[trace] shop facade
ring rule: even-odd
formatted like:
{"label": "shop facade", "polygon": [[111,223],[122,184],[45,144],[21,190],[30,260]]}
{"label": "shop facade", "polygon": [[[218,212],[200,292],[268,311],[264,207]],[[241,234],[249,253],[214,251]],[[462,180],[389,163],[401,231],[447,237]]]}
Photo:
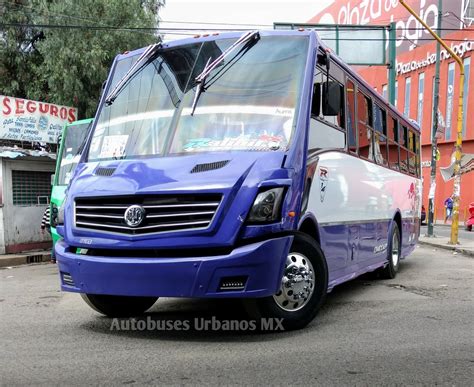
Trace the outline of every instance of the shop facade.
{"label": "shop facade", "polygon": [[0,95],[0,254],[16,253],[31,250],[48,249],[51,245],[51,239],[49,234],[41,231],[41,221],[45,210],[49,204],[51,189],[51,177],[54,173],[56,154],[56,144],[58,137],[66,123],[74,121],[77,116],[77,109],[7,96]]}

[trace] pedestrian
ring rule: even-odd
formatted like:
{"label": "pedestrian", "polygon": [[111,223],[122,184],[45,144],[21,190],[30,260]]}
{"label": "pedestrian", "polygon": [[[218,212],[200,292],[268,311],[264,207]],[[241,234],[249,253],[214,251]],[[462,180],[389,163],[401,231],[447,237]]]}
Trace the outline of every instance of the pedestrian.
{"label": "pedestrian", "polygon": [[[43,235],[46,231],[51,234],[50,215],[50,206],[48,205],[44,211],[41,223],[41,231]],[[51,262],[56,264],[56,260],[54,254],[54,249],[52,249],[51,256]]]}
{"label": "pedestrian", "polygon": [[452,216],[453,204],[453,200],[452,195],[446,199],[444,203],[445,208],[446,210],[446,214],[444,222],[446,225],[446,223],[448,219],[451,220]]}

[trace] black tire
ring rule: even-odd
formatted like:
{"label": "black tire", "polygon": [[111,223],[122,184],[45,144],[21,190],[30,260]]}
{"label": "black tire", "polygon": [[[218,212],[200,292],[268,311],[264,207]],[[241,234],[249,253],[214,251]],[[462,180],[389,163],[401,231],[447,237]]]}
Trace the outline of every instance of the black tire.
{"label": "black tire", "polygon": [[[288,293],[287,289],[283,295],[283,280],[288,278],[285,271],[282,280],[282,287],[278,293],[274,296],[252,299],[245,299],[244,304],[250,318],[257,320],[257,326],[261,327],[260,323],[261,319],[272,319],[270,318],[282,319],[282,324],[285,330],[293,330],[303,328],[314,319],[325,299],[327,293],[328,279],[328,273],[326,260],[322,251],[318,243],[310,237],[303,234],[297,234],[294,239],[288,255],[289,259],[295,258],[291,254],[298,254],[299,257],[303,256],[309,261],[313,269],[314,284],[312,288],[313,290],[307,299],[301,301],[304,306],[297,310],[288,311],[283,309],[277,301],[277,297],[284,297]],[[284,269],[289,270],[290,265]],[[291,301],[295,306],[296,301]]]}
{"label": "black tire", "polygon": [[156,297],[144,297],[122,296],[103,295],[91,294],[80,294],[84,300],[91,308],[100,313],[109,317],[128,317],[141,315],[150,308],[151,308],[158,298]]}
{"label": "black tire", "polygon": [[387,266],[383,268],[380,272],[383,279],[394,279],[396,276],[400,265],[401,247],[400,230],[399,232],[398,224],[393,220],[390,228],[388,241],[387,248],[387,258],[388,262]]}

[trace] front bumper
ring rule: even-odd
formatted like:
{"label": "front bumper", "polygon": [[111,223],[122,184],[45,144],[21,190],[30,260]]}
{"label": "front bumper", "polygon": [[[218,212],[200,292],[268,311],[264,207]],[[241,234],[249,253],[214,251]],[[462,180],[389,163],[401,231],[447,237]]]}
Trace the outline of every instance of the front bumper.
{"label": "front bumper", "polygon": [[[210,297],[214,298],[247,297],[265,297],[276,293],[280,286],[284,264],[294,236],[284,236],[238,247],[226,255],[205,257],[165,258],[108,257],[81,255],[74,253],[62,239],[54,246],[61,278],[61,288],[65,291],[94,294],[134,296],[181,297]],[[243,276],[247,278],[244,290],[228,291],[219,291],[222,278]]]}

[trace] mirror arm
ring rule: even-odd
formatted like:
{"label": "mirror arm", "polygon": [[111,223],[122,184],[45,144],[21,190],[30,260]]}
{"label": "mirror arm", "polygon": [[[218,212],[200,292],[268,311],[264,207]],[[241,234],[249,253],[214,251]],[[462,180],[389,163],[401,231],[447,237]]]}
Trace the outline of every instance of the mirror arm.
{"label": "mirror arm", "polygon": [[328,105],[329,97],[329,79],[330,61],[330,56],[328,51],[326,51],[326,93],[324,97],[324,102],[326,105],[326,106]]}

